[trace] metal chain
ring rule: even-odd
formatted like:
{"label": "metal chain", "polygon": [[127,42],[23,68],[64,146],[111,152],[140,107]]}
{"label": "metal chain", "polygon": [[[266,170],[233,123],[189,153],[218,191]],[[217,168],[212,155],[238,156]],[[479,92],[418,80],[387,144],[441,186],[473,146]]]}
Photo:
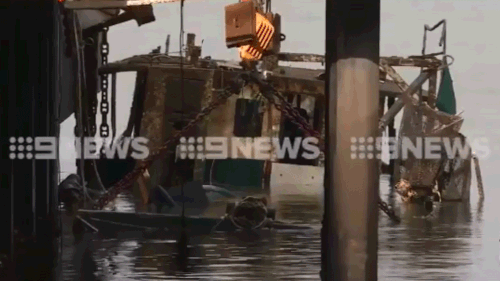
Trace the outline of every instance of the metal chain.
{"label": "metal chain", "polygon": [[295,109],[294,109],[292,105],[285,100],[284,98],[278,91],[273,94],[278,97],[281,102],[281,104],[272,98],[268,97],[269,102],[275,106],[278,111],[284,112],[287,117],[291,119],[290,121],[296,125],[302,130],[306,132],[309,136],[316,137],[319,141],[319,146],[321,151],[324,151],[324,140],[319,132],[313,129],[306,119]]}
{"label": "metal chain", "polygon": [[[100,75],[101,79],[101,106],[100,110],[102,117],[102,122],[100,126],[100,136],[103,138],[107,138],[109,135],[109,126],[107,123],[107,115],[109,111],[108,92],[108,73],[104,73]],[[108,63],[109,45],[107,38],[107,34],[108,28],[104,28],[102,34],[101,52],[102,66],[106,65]]]}
{"label": "metal chain", "polygon": [[379,197],[378,199],[378,203],[379,209],[380,209],[385,213],[394,221],[399,223],[401,221],[400,219],[392,208],[385,202]]}
{"label": "metal chain", "polygon": [[[98,107],[97,100],[97,92],[92,91],[92,93],[88,93],[88,96],[90,100],[89,104],[91,113],[89,117],[89,123],[90,129],[89,127],[90,132],[90,136],[94,137],[96,135],[97,129],[96,125],[97,107]],[[92,48],[95,46],[96,47],[99,45],[97,44],[93,45]],[[92,38],[96,39],[96,36]]]}
{"label": "metal chain", "polygon": [[[123,179],[110,188],[106,194],[98,200],[97,205],[94,206],[94,209],[101,209],[117,197],[117,195],[121,193],[132,186],[137,177],[146,171],[156,159],[160,157],[169,150],[171,143],[187,133],[192,127],[201,121],[211,113],[216,108],[225,102],[229,97],[238,92],[242,85],[234,85],[235,87],[228,88],[220,92],[215,101],[212,102],[200,112],[198,113],[196,117],[189,122],[181,131],[171,136],[165,141],[163,145],[153,150],[146,159],[132,171],[126,175]],[[244,82],[240,80],[239,82]]]}
{"label": "metal chain", "polygon": [[[262,93],[268,100],[272,104],[279,110],[284,113],[286,117],[290,118],[292,123],[296,124],[299,128],[305,132],[310,136],[316,137],[319,141],[319,146],[320,150],[324,152],[325,147],[324,144],[324,139],[321,134],[312,127],[288,101],[273,87],[268,85],[264,85],[263,89],[265,89],[264,93]],[[378,204],[379,208],[385,213],[393,220],[400,223],[400,218],[396,214],[392,208],[379,197],[378,200]],[[276,101],[273,96],[277,97],[281,102],[281,104]],[[257,81],[263,87],[263,81]],[[251,78],[256,79],[255,76]]]}

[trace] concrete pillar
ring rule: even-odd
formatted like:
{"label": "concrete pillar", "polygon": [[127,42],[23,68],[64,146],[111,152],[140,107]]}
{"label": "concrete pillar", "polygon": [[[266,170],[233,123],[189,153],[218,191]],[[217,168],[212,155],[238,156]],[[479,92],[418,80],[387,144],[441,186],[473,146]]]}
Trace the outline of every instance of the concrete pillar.
{"label": "concrete pillar", "polygon": [[344,281],[349,280],[377,280],[377,242],[378,212],[377,205],[379,181],[378,159],[351,159],[351,138],[378,137],[379,80],[380,4],[380,0],[370,1],[366,0],[352,1],[326,0],[326,64],[327,78],[325,87],[327,103],[326,126],[325,197],[325,211],[322,235],[322,280]]}

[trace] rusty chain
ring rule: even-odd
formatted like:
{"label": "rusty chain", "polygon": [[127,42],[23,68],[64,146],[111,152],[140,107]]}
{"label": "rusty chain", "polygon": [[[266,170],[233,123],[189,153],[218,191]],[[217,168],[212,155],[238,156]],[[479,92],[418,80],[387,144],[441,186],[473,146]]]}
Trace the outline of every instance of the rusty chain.
{"label": "rusty chain", "polygon": [[[109,126],[107,123],[107,115],[109,111],[108,92],[108,74],[102,72],[100,81],[101,83],[101,106],[100,110],[102,117],[102,122],[100,126],[100,135],[103,139],[109,137]],[[105,28],[102,33],[101,54],[102,64],[103,66],[108,63],[109,45],[107,37],[108,28]]]}
{"label": "rusty chain", "polygon": [[98,199],[97,204],[92,207],[95,209],[102,209],[110,202],[116,198],[118,194],[119,194],[131,187],[139,175],[145,172],[157,158],[161,157],[165,153],[167,152],[171,143],[187,133],[192,127],[201,121],[211,113],[216,108],[225,102],[229,97],[238,92],[244,85],[244,81],[240,79],[236,79],[231,87],[226,88],[217,95],[216,99],[207,106],[179,132],[169,137],[163,144],[163,145],[153,150],[145,160],[144,160],[121,180],[111,187],[105,195]]}
{"label": "rusty chain", "polygon": [[379,197],[378,199],[378,203],[379,209],[380,209],[385,213],[394,221],[398,223],[401,221],[399,217],[391,207]]}
{"label": "rusty chain", "polygon": [[[290,118],[292,123],[296,124],[299,128],[305,132],[310,136],[315,137],[319,140],[319,146],[320,150],[324,152],[325,147],[324,144],[324,139],[321,134],[312,127],[307,120],[300,115],[300,114],[280,93],[267,83],[260,79],[255,75],[251,75],[250,80],[257,83],[260,87],[263,96],[278,110],[284,113],[286,117]],[[392,220],[396,222],[400,222],[400,219],[392,208],[379,197],[378,202],[379,209],[389,216]],[[281,104],[276,101],[273,97],[277,97]]]}

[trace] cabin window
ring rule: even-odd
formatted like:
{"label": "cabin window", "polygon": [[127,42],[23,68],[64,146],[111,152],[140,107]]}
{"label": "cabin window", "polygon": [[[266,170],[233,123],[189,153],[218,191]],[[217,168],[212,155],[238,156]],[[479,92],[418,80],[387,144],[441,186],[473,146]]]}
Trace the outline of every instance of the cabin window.
{"label": "cabin window", "polygon": [[239,137],[260,137],[262,133],[263,112],[261,102],[257,100],[247,99],[241,98],[236,101],[236,106],[234,120],[234,127],[233,132],[234,136]]}
{"label": "cabin window", "polygon": [[[289,96],[288,100],[300,114],[309,124],[313,121],[312,123],[316,123],[314,119],[319,119],[319,113],[314,114],[315,104],[315,99],[311,97],[297,95],[295,96]],[[288,138],[291,142],[293,146],[296,138],[303,138],[310,136],[305,132],[296,124],[291,119],[284,116],[280,142],[283,144],[284,138]],[[302,147],[300,146],[297,157],[297,159],[291,159],[289,154],[287,153],[284,158],[279,162],[284,163],[303,165],[315,165],[316,161],[303,158],[301,156],[304,151]],[[310,116],[315,115],[317,116]]]}

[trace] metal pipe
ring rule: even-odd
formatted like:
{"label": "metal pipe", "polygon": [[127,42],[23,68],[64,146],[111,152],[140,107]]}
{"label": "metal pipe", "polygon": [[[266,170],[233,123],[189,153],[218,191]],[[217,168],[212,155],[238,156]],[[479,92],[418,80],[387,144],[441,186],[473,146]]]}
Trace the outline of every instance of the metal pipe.
{"label": "metal pipe", "polygon": [[327,84],[325,85],[327,105],[327,138],[325,172],[325,211],[323,224],[322,267],[322,280],[377,280],[378,202],[379,171],[377,159],[351,159],[351,139],[355,137],[378,137],[379,77],[380,7],[380,0],[372,1],[326,1],[326,24]]}
{"label": "metal pipe", "polygon": [[[395,139],[396,137],[396,132],[394,119],[388,123],[388,133],[389,139]],[[389,173],[391,176],[391,182],[394,175],[395,160],[394,159],[390,159],[389,168]],[[389,97],[388,98],[387,107],[388,109],[392,107],[393,106],[395,102],[395,98]]]}
{"label": "metal pipe", "polygon": [[[403,108],[405,103],[405,99],[412,96],[425,82],[430,76],[430,73],[426,71],[421,73],[410,85],[406,91],[402,93],[401,98],[396,101],[391,108],[388,109],[388,110],[380,120],[380,130],[383,130],[395,117]],[[410,98],[410,101],[413,101],[413,98]]]}
{"label": "metal pipe", "polygon": [[112,144],[115,140],[116,136],[116,118],[117,114],[116,109],[116,95],[117,87],[116,83],[117,77],[116,71],[115,73],[112,73],[111,102],[111,120],[112,134],[112,138],[111,140]]}
{"label": "metal pipe", "polygon": [[427,31],[433,31],[438,27],[443,24],[443,27],[439,45],[443,47],[443,51],[441,52],[431,54],[427,54],[427,56],[432,55],[439,55],[441,54],[446,55],[446,20],[444,19],[442,20],[432,27],[431,27],[427,25],[424,26],[424,31],[423,44],[422,55],[426,55],[425,53],[426,47]]}
{"label": "metal pipe", "polygon": [[170,38],[170,34],[167,35],[167,36],[165,48],[165,55],[168,55],[169,54]]}
{"label": "metal pipe", "polygon": [[477,184],[479,196],[482,201],[484,198],[484,190],[483,186],[482,177],[479,164],[478,157],[475,155],[473,155],[472,159],[473,159],[475,167],[475,169],[477,180]]}

